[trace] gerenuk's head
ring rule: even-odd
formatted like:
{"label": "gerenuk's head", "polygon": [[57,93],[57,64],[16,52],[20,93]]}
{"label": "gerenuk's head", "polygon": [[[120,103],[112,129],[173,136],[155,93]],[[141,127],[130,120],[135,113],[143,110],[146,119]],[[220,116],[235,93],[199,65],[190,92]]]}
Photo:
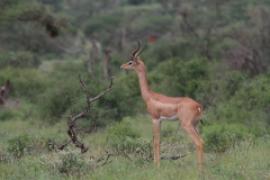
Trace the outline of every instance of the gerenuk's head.
{"label": "gerenuk's head", "polygon": [[128,70],[135,70],[140,71],[143,67],[144,69],[144,64],[139,57],[139,54],[142,52],[140,47],[140,43],[138,41],[138,47],[134,50],[133,51],[130,57],[128,62],[121,65],[121,69]]}

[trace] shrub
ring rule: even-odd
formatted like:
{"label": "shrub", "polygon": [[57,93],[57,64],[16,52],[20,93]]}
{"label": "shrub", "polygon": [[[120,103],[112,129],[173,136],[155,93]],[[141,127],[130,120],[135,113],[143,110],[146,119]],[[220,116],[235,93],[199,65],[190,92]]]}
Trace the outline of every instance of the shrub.
{"label": "shrub", "polygon": [[61,118],[62,116],[70,107],[75,101],[76,97],[79,93],[79,84],[77,81],[72,80],[59,83],[58,81],[58,85],[51,88],[43,94],[41,95],[39,103],[41,108],[42,112],[41,111],[43,117],[51,119]]}
{"label": "shrub", "polygon": [[166,94],[173,96],[180,96],[178,95],[184,96],[186,95],[191,97],[195,97],[196,93],[203,82],[203,80],[207,78],[208,74],[207,73],[207,64],[203,60],[195,59],[187,61],[182,60],[178,59],[172,59],[160,64],[156,69],[150,73],[150,80],[154,85],[155,89],[160,92],[164,92]]}
{"label": "shrub", "polygon": [[270,89],[269,83],[270,79],[265,76],[259,76],[248,81],[245,81],[239,84],[232,96],[226,95],[227,99],[225,99],[214,107],[210,107],[207,115],[210,122],[216,121],[230,123],[240,123],[244,125],[249,127],[254,135],[259,136],[269,132],[269,113],[270,93],[269,89]]}
{"label": "shrub", "polygon": [[127,2],[129,3],[127,4],[136,5],[142,4],[146,2],[146,0],[128,0]]}
{"label": "shrub", "polygon": [[87,167],[86,164],[77,154],[73,153],[67,153],[62,156],[61,159],[60,163],[58,163],[57,168],[59,172],[68,175],[81,175]]}
{"label": "shrub", "polygon": [[136,148],[136,144],[134,140],[138,139],[139,138],[139,134],[133,130],[130,126],[132,125],[126,121],[124,121],[119,123],[118,123],[114,126],[113,126],[109,129],[107,139],[107,143],[117,152],[125,151],[126,152],[131,152]]}
{"label": "shrub", "polygon": [[30,152],[30,145],[31,141],[28,135],[22,135],[13,138],[8,141],[8,146],[7,151],[16,158],[20,158],[24,155]]}
{"label": "shrub", "polygon": [[111,117],[115,119],[120,119],[125,116],[129,116],[136,113],[138,111],[142,111],[143,109],[142,101],[139,88],[138,80],[135,74],[131,72],[131,73],[127,75],[127,74],[118,77],[114,82],[115,85],[113,86],[112,90],[109,94],[104,97],[105,100],[107,105],[110,105],[110,109],[114,109],[115,113],[114,114],[114,118],[111,113]]}
{"label": "shrub", "polygon": [[146,61],[149,65],[149,69],[155,69],[157,64],[165,61],[169,59],[177,58],[186,59],[191,59],[195,56],[199,54],[194,48],[192,52],[189,49],[193,47],[192,43],[188,40],[184,39],[176,39],[175,41],[171,41],[171,39],[165,37],[161,39],[154,45],[149,46],[147,50],[143,53],[143,58],[144,56]]}
{"label": "shrub", "polygon": [[8,141],[7,152],[11,155],[16,158],[20,158],[24,156],[24,155],[33,154],[41,154],[39,153],[44,152],[47,150],[46,147],[47,146],[45,138],[38,137],[33,137],[27,134],[23,134],[12,138]]}
{"label": "shrub", "polygon": [[201,99],[204,104],[215,104],[223,101],[227,101],[232,97],[234,96],[236,92],[240,89],[242,85],[245,81],[247,77],[246,75],[240,72],[236,71],[231,71],[223,72],[225,71],[217,72],[217,64],[215,64],[209,67],[209,79],[200,84],[199,90],[197,94],[198,98]]}
{"label": "shrub", "polygon": [[[143,17],[143,20],[142,18],[138,18],[133,20],[132,24],[130,24],[130,28],[134,34],[145,34],[145,32],[158,33],[166,33],[166,30],[162,27],[165,27],[170,28],[172,24],[173,20],[173,17],[164,13],[163,16],[157,16],[154,14],[152,14],[148,13],[148,15]],[[163,49],[162,50],[163,54],[166,50],[169,50],[170,52],[174,51],[170,49],[171,48],[173,49],[175,44],[169,43],[171,42],[166,42],[168,46],[170,46],[170,48]],[[154,52],[157,53],[162,56],[160,52],[156,51]],[[164,47],[166,46],[161,46]]]}
{"label": "shrub", "polygon": [[[95,77],[88,78],[89,74],[87,74],[82,62],[71,62],[67,62],[57,63],[57,70],[53,70],[49,75],[55,78],[51,81],[52,86],[48,90],[41,95],[39,103],[42,116],[44,118],[50,119],[54,121],[57,119],[60,120],[63,115],[68,115],[77,113],[83,110],[87,106],[85,96],[86,94],[82,91],[78,76],[79,72],[86,85],[91,97],[93,97],[100,93],[104,88],[108,86],[108,82],[102,82]],[[114,118],[115,114],[115,108],[110,102],[104,101],[105,96],[100,99],[91,105],[91,116],[87,117],[87,121],[83,122],[92,123],[95,121],[96,125],[103,126],[108,119]]]}
{"label": "shrub", "polygon": [[0,108],[0,121],[11,120],[16,120],[14,119],[23,120],[27,120],[35,118],[38,112],[37,111],[37,107],[33,104],[25,101],[9,100],[8,99],[6,106]]}
{"label": "shrub", "polygon": [[16,113],[12,110],[5,108],[1,108],[0,111],[0,117],[1,121],[2,121],[14,118],[15,116],[16,118]]}
{"label": "shrub", "polygon": [[30,52],[26,51],[20,51],[18,52],[14,52],[4,53],[0,55],[0,67],[2,68],[8,66],[16,67],[21,68],[25,68],[36,67],[40,64],[40,60]]}
{"label": "shrub", "polygon": [[6,163],[10,161],[10,159],[11,159],[9,154],[5,152],[0,149],[0,163]]}
{"label": "shrub", "polygon": [[28,99],[29,101],[34,100],[47,89],[49,82],[49,81],[46,76],[35,69],[30,69],[24,68],[26,69],[14,68],[5,68],[0,71],[0,80],[1,86],[8,79],[11,81],[12,85],[12,94],[18,97]]}
{"label": "shrub", "polygon": [[107,143],[110,147],[112,151],[118,155],[126,156],[133,155],[140,158],[145,159],[147,160],[151,158],[151,147],[152,147],[150,142],[146,142],[145,140],[141,139],[139,133],[135,131],[131,128],[131,124],[130,123],[126,121],[122,121],[109,129],[107,137]]}
{"label": "shrub", "polygon": [[203,138],[205,142],[206,148],[206,150],[210,151],[219,152],[224,152],[231,147],[233,147],[243,140],[252,138],[253,137],[250,133],[247,127],[244,126],[239,124],[213,124],[203,128]]}
{"label": "shrub", "polygon": [[241,87],[241,89],[236,93],[234,98],[237,103],[236,105],[239,107],[243,107],[248,110],[255,109],[253,108],[258,108],[267,109],[270,103],[270,80],[269,76],[265,75],[263,76],[258,76],[255,78],[245,82]]}

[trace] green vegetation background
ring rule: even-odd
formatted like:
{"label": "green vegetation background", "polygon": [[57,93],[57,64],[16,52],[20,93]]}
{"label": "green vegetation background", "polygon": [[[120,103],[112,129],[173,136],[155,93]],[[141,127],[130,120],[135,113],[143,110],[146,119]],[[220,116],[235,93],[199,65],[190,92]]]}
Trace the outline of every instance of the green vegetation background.
{"label": "green vegetation background", "polygon": [[[270,179],[270,130],[270,60],[270,2],[266,0],[257,1],[253,0],[224,1],[212,0],[102,0],[98,1],[80,0],[31,0],[27,1],[11,0],[0,0],[0,82],[1,86],[8,78],[12,83],[12,91],[6,106],[0,108],[0,179],[198,179],[194,149],[188,137],[181,130],[177,122],[163,122],[162,127],[162,158],[161,169],[156,169],[151,162],[151,122],[145,111],[145,107],[141,99],[136,74],[119,70],[121,63],[127,62],[131,51],[139,39],[144,45],[144,50],[141,56],[148,68],[148,77],[152,90],[172,96],[190,96],[203,104],[205,111],[203,118],[204,124],[200,124],[199,129],[205,141],[206,150],[205,179]],[[89,147],[87,154],[80,154],[79,150],[71,145],[63,151],[57,151],[56,146],[67,140],[66,123],[68,116],[79,112],[85,105],[85,98],[78,80],[79,74],[86,81],[90,94],[94,96],[108,85],[106,62],[108,49],[110,53],[110,70],[115,78],[112,91],[95,103],[91,110],[91,116],[80,122],[80,137]],[[106,152],[114,153],[108,163],[103,165],[98,162],[99,157],[105,157]],[[182,156],[177,160],[165,160],[172,156]]]}

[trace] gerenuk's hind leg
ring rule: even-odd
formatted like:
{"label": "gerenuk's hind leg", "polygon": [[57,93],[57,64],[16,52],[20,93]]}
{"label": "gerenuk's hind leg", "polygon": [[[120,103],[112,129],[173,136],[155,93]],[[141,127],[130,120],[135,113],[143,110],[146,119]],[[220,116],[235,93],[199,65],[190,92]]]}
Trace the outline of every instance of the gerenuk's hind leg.
{"label": "gerenuk's hind leg", "polygon": [[187,133],[191,138],[196,147],[197,158],[198,166],[199,170],[202,170],[203,160],[203,145],[204,143],[197,130],[196,129],[196,123],[194,123],[196,119],[197,118],[198,118],[197,112],[195,110],[194,112],[192,108],[183,108],[179,109],[178,116],[182,127]]}
{"label": "gerenuk's hind leg", "polygon": [[190,124],[191,125],[184,125],[183,128],[191,138],[196,147],[197,155],[197,159],[199,170],[202,170],[203,160],[203,145],[204,143],[202,139],[197,132],[194,126]]}

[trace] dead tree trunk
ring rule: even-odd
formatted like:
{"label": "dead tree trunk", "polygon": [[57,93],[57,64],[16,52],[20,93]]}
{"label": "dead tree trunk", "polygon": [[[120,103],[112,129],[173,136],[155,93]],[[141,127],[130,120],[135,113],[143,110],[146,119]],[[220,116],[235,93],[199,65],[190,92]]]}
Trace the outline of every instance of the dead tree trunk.
{"label": "dead tree trunk", "polygon": [[8,80],[4,83],[6,84],[0,87],[0,105],[4,105],[6,101],[11,90],[11,84],[10,80]]}
{"label": "dead tree trunk", "polygon": [[87,69],[89,73],[89,74],[93,74],[94,72],[94,68],[100,56],[100,44],[97,42],[99,41],[93,40],[91,42],[91,48],[87,62]]}
{"label": "dead tree trunk", "polygon": [[111,61],[111,50],[107,48],[107,50],[106,48],[104,52],[105,56],[104,60],[103,64],[104,62],[103,66],[103,70],[104,78],[108,80],[111,78],[111,67],[109,65]]}
{"label": "dead tree trunk", "polygon": [[59,149],[62,150],[69,144],[72,143],[77,147],[81,149],[81,153],[83,153],[87,152],[88,148],[79,140],[76,128],[76,122],[80,119],[84,118],[91,115],[90,114],[91,104],[99,99],[111,90],[113,83],[112,77],[110,80],[110,83],[108,87],[104,90],[94,97],[92,97],[90,96],[90,92],[86,89],[86,85],[84,81],[83,81],[80,76],[80,81],[81,87],[84,92],[86,96],[86,106],[84,110],[77,114],[72,116],[70,116],[68,123],[68,128],[67,133],[70,139],[68,142],[60,146]]}

